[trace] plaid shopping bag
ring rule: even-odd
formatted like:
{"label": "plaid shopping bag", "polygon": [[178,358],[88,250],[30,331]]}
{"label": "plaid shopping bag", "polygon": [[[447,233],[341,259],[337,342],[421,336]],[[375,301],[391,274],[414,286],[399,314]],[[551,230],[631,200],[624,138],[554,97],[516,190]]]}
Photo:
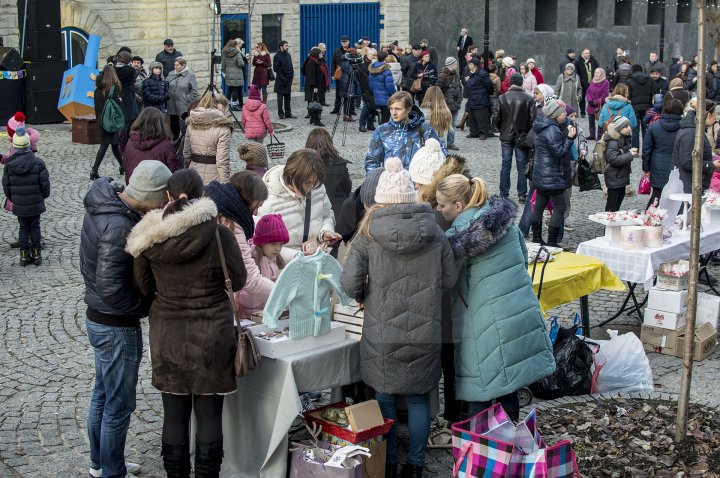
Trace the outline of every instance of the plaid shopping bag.
{"label": "plaid shopping bag", "polygon": [[516,426],[511,421],[500,404],[496,404],[468,420],[452,425],[453,437],[454,477],[465,478],[579,478],[574,452],[569,441],[565,440],[549,447],[546,446],[537,428],[537,419],[535,410],[528,414],[525,420]]}

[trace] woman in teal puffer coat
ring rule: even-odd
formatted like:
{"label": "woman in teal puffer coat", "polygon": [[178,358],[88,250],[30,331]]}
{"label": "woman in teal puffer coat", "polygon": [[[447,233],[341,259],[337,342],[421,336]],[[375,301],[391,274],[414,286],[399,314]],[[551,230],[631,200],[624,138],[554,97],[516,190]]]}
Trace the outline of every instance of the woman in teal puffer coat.
{"label": "woman in teal puffer coat", "polygon": [[527,252],[523,238],[514,220],[517,206],[506,198],[495,197],[488,199],[484,181],[479,178],[470,179],[456,173],[441,181],[436,192],[437,208],[447,220],[452,220],[453,224],[446,232],[456,259],[463,263],[458,281],[453,292],[452,312],[455,359],[456,399],[468,402],[468,411],[471,416],[491,406],[494,399],[501,403],[512,419],[517,420],[519,415],[517,390],[549,375],[555,370],[555,360],[541,310],[527,270]]}

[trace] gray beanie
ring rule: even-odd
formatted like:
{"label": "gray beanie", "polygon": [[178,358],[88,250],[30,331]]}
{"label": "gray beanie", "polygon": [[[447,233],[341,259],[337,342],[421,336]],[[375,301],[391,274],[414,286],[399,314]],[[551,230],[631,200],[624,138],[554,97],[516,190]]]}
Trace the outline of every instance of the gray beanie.
{"label": "gray beanie", "polygon": [[150,204],[164,204],[167,200],[166,192],[167,190],[167,184],[172,174],[166,165],[159,161],[153,160],[145,160],[140,162],[133,172],[125,192],[129,197],[137,201]]}
{"label": "gray beanie", "polygon": [[448,67],[449,67],[457,63],[457,59],[454,57],[447,57],[445,61],[445,66]]}
{"label": "gray beanie", "polygon": [[623,116],[619,116],[613,121],[613,125],[615,129],[618,133],[627,126],[631,125],[629,119]]}
{"label": "gray beanie", "polygon": [[546,117],[553,119],[555,119],[565,112],[565,108],[560,104],[558,100],[552,99],[545,103],[542,110]]}
{"label": "gray beanie", "polygon": [[377,185],[384,168],[382,167],[368,173],[360,188],[360,198],[363,205],[369,207],[375,204],[375,197]]}
{"label": "gray beanie", "polygon": [[565,69],[570,68],[572,68],[573,72],[575,69],[575,65],[572,63],[568,63],[565,65]]}

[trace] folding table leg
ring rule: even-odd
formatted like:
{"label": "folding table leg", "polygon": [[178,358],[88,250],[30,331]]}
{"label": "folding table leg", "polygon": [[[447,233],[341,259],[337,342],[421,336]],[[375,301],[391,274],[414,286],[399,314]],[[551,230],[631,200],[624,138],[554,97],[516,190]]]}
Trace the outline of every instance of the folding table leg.
{"label": "folding table leg", "polygon": [[[632,312],[636,312],[641,322],[644,320],[639,309],[643,307],[647,300],[647,295],[645,298],[639,305],[635,294],[635,290],[638,284],[627,281],[628,289],[628,294],[627,294],[619,311],[610,318],[593,327],[593,328],[602,327],[620,317],[623,313],[628,312],[628,314],[632,314]],[[628,303],[632,298],[633,306],[628,307]]]}
{"label": "folding table leg", "polygon": [[584,296],[580,297],[580,314],[582,323],[583,331],[583,336],[589,337],[590,331],[590,324],[589,299],[588,294]]}

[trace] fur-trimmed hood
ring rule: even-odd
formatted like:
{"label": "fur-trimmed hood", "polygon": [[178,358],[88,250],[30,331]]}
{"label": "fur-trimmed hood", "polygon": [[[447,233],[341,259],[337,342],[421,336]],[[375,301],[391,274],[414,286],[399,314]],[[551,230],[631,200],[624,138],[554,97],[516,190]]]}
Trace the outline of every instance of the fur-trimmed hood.
{"label": "fur-trimmed hood", "polygon": [[[146,214],[143,218],[132,230],[127,240],[126,251],[135,258],[152,249],[154,258],[162,262],[181,262],[194,255],[207,246],[210,240],[214,240],[215,218],[218,213],[215,203],[210,198],[200,198],[178,212],[163,218],[163,209],[154,210]],[[195,233],[185,234],[191,229],[201,225]]]}
{"label": "fur-trimmed hood", "polygon": [[[462,229],[449,231],[449,242],[457,259],[470,259],[484,253],[506,235],[516,216],[517,205],[509,199],[493,195],[482,208],[472,208],[464,212],[455,220],[454,225],[465,221],[468,225]],[[471,217],[462,217],[466,215]]]}
{"label": "fur-trimmed hood", "polygon": [[209,129],[213,127],[226,127],[233,128],[233,122],[226,117],[221,111],[214,109],[210,109],[198,107],[198,108],[191,110],[186,121],[188,126],[191,126],[195,129]]}

